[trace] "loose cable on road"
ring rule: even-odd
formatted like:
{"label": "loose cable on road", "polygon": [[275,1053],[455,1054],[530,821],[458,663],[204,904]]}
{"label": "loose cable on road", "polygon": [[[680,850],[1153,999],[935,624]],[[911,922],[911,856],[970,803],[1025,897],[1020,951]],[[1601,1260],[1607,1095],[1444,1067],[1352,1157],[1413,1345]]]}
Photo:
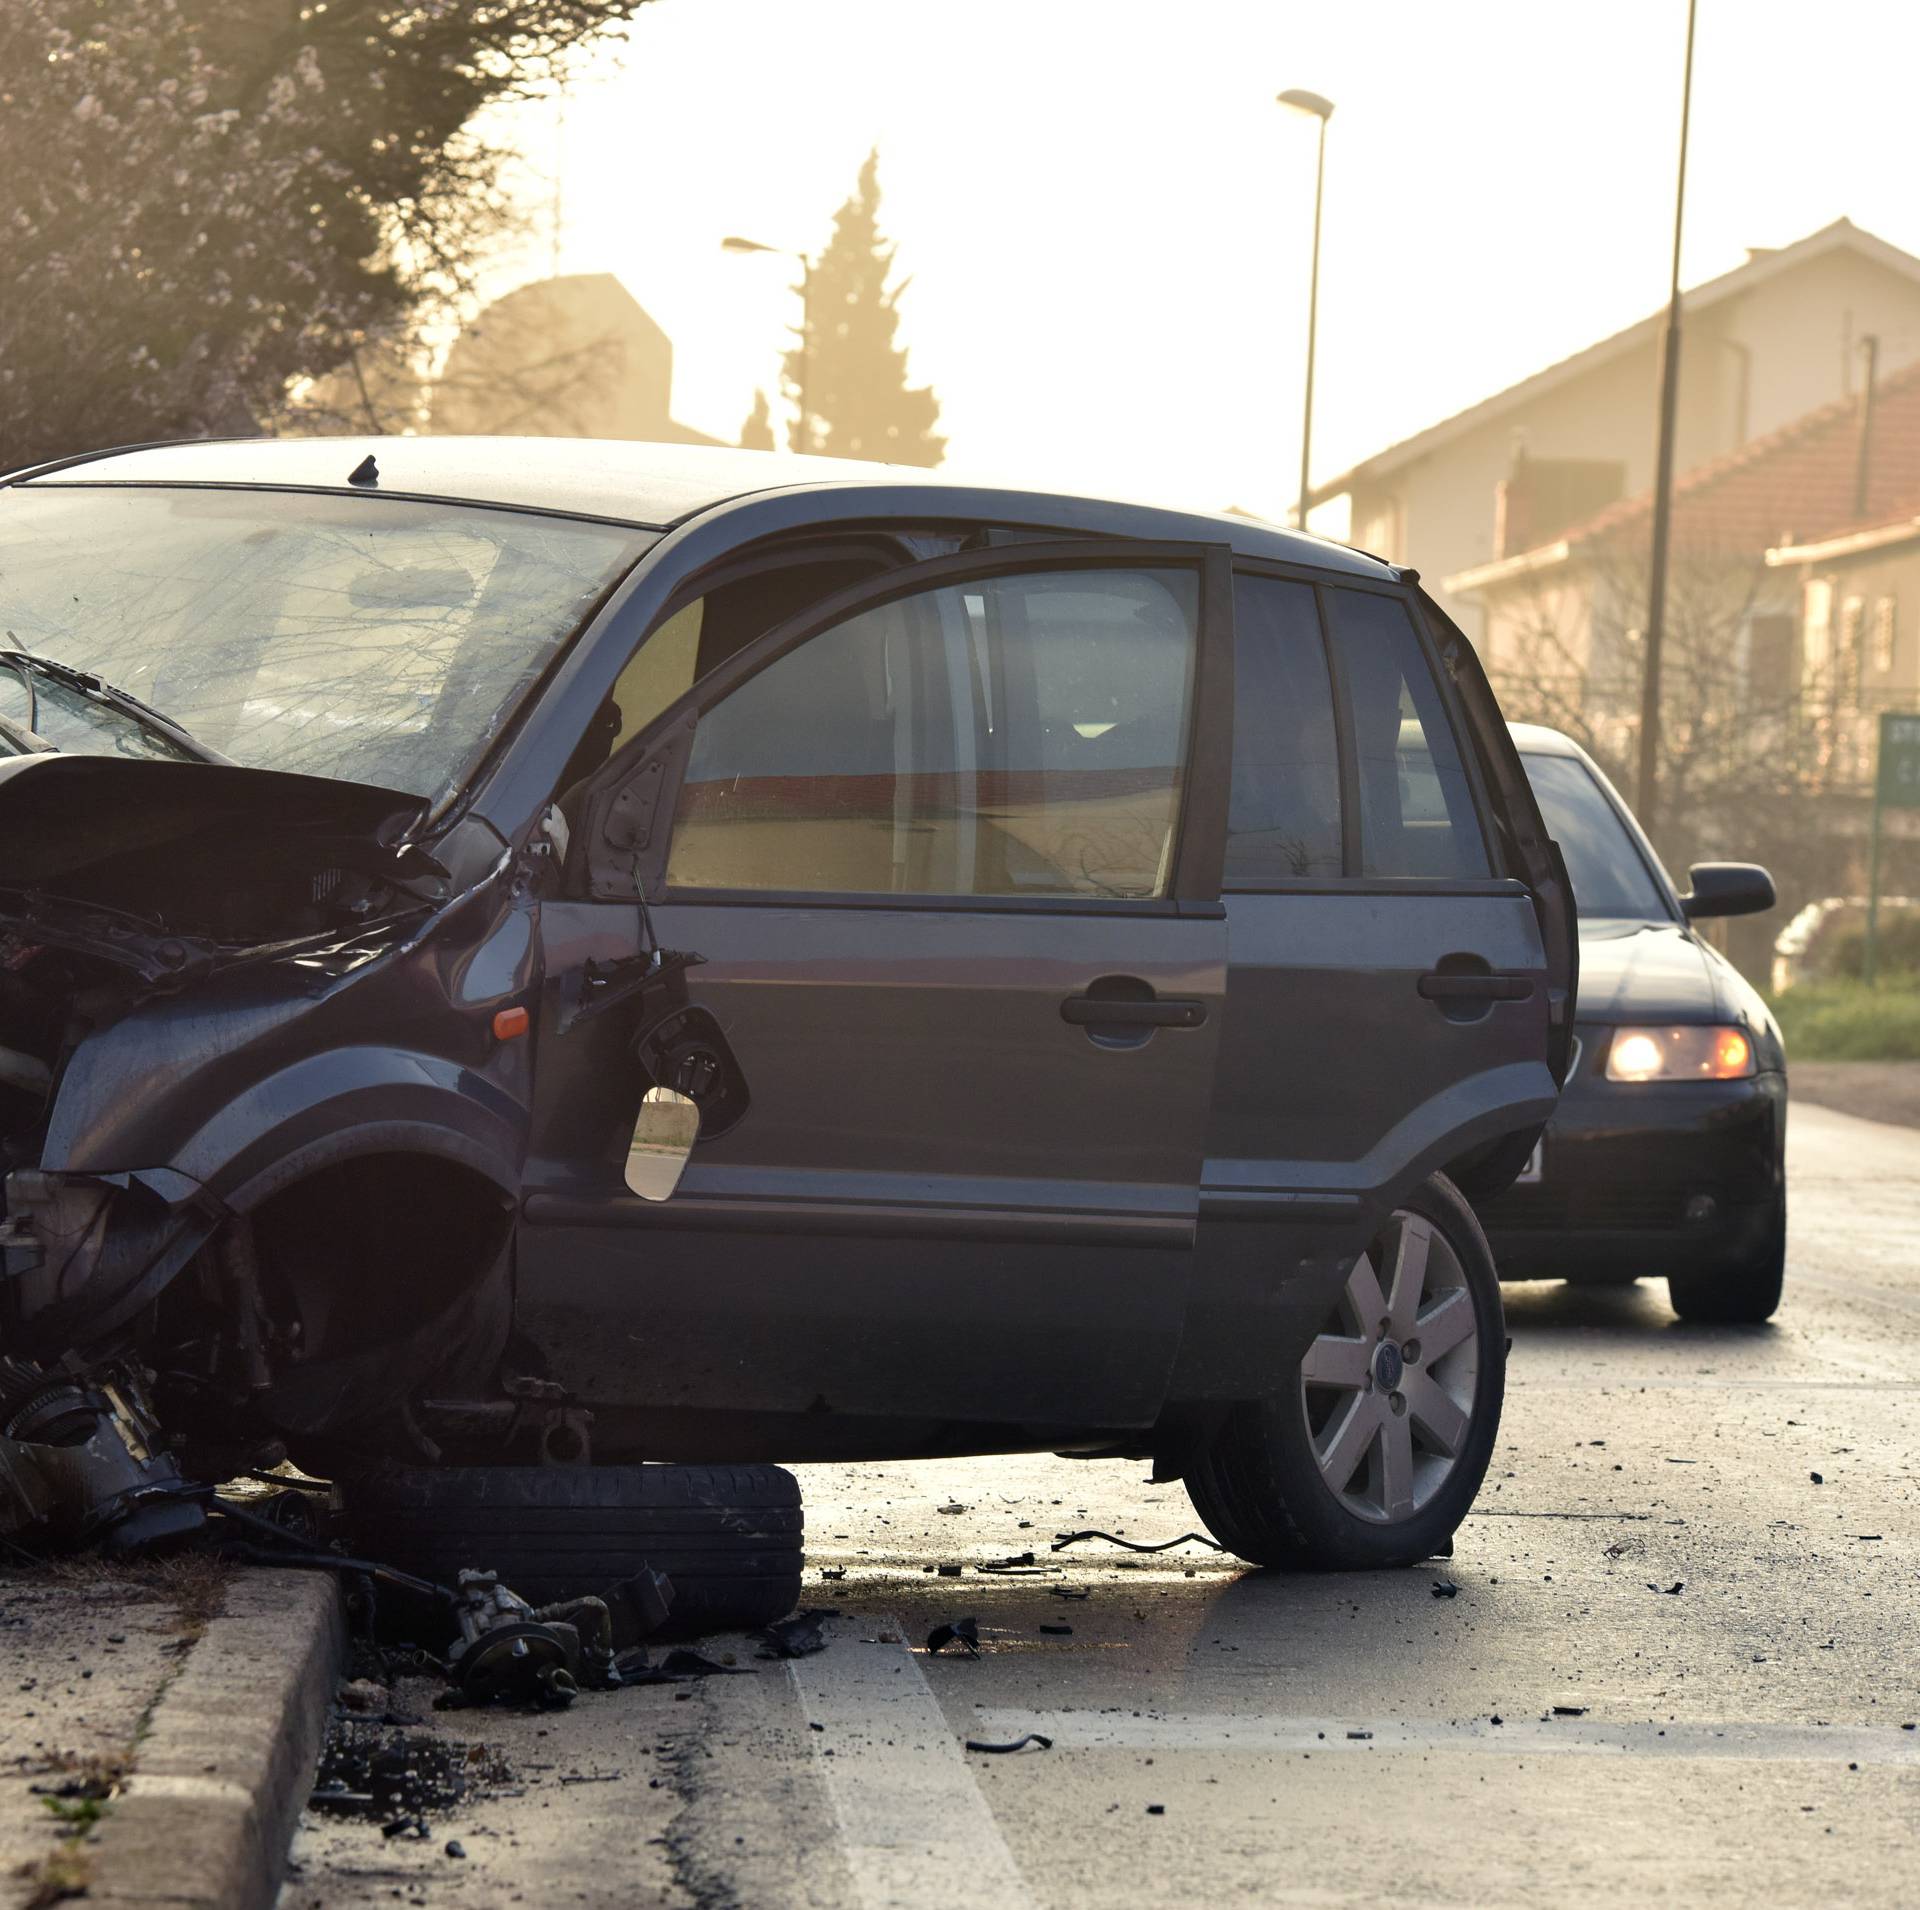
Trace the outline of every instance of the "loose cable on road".
{"label": "loose cable on road", "polygon": [[1053,1747],[1053,1738],[1037,1732],[1030,1732],[1015,1740],[1006,1742],[990,1742],[973,1739],[966,1739],[965,1747],[968,1752],[994,1755],[1019,1753],[1031,1744],[1036,1744],[1045,1751]]}
{"label": "loose cable on road", "polygon": [[1112,1533],[1099,1530],[1085,1530],[1056,1535],[1051,1547],[1056,1552],[1083,1541],[1102,1540],[1136,1553],[1156,1553],[1168,1551],[1188,1542],[1197,1542],[1217,1552],[1226,1551],[1225,1547],[1198,1532],[1189,1532],[1163,1542],[1151,1544],[1133,1541]]}

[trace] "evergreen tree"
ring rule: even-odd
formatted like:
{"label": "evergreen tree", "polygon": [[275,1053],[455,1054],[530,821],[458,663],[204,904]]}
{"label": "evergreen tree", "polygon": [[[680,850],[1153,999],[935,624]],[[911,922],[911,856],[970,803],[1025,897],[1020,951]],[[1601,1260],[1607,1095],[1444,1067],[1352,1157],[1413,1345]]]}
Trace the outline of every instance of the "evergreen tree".
{"label": "evergreen tree", "polygon": [[776,442],[770,419],[769,401],[765,389],[756,389],[752,410],[742,425],[738,442],[742,448],[761,450],[773,450]]}
{"label": "evergreen tree", "polygon": [[931,386],[908,386],[906,348],[896,342],[899,300],[909,281],[888,288],[896,251],[880,234],[876,149],[863,164],[855,192],[838,211],[829,245],[813,263],[806,290],[803,342],[785,355],[786,384],[796,402],[804,398],[804,418],[789,431],[794,450],[923,466],[939,464],[947,441],[936,433],[940,404]]}

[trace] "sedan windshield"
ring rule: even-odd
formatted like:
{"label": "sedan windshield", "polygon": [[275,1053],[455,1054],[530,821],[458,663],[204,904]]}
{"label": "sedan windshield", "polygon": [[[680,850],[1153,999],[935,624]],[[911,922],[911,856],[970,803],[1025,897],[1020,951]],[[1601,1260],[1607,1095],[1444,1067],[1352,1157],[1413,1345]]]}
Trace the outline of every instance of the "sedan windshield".
{"label": "sedan windshield", "polygon": [[1672,915],[1640,851],[1609,799],[1584,763],[1574,757],[1529,753],[1522,757],[1549,833],[1559,842],[1566,861],[1579,916],[1668,921]]}
{"label": "sedan windshield", "polygon": [[[176,736],[239,764],[372,784],[439,802],[456,790],[515,707],[652,534],[616,526],[510,511],[386,498],[241,490],[45,485],[0,490],[0,713],[68,753],[188,757]],[[176,731],[12,658],[6,652],[27,652],[93,675],[162,715]]]}

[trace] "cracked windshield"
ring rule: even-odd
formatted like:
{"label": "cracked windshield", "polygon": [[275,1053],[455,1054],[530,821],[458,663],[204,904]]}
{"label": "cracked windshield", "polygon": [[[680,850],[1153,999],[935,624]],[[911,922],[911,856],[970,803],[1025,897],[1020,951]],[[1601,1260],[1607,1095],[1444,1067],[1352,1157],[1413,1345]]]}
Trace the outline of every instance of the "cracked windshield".
{"label": "cracked windshield", "polygon": [[[21,726],[65,753],[177,758],[213,755],[238,764],[375,785],[437,800],[452,789],[644,541],[633,530],[526,514],[401,501],[209,490],[10,492],[0,513],[0,642],[0,716],[12,720],[11,748],[24,747]],[[93,693],[78,672],[139,700],[164,723]]]}

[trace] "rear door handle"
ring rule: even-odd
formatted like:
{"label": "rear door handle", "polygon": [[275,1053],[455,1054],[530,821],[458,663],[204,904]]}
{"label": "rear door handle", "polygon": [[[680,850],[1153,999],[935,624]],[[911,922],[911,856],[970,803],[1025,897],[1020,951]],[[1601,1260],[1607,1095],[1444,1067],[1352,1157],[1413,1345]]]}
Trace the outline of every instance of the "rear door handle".
{"label": "rear door handle", "polygon": [[1107,1025],[1137,1027],[1199,1027],[1206,1018],[1205,1002],[1195,999],[1170,998],[1145,1000],[1093,996],[1084,994],[1067,997],[1060,1006],[1063,1020],[1076,1026]]}
{"label": "rear door handle", "polygon": [[1419,996],[1432,1001],[1522,1001],[1530,998],[1535,990],[1532,979],[1524,976],[1434,971],[1421,976],[1417,985]]}

